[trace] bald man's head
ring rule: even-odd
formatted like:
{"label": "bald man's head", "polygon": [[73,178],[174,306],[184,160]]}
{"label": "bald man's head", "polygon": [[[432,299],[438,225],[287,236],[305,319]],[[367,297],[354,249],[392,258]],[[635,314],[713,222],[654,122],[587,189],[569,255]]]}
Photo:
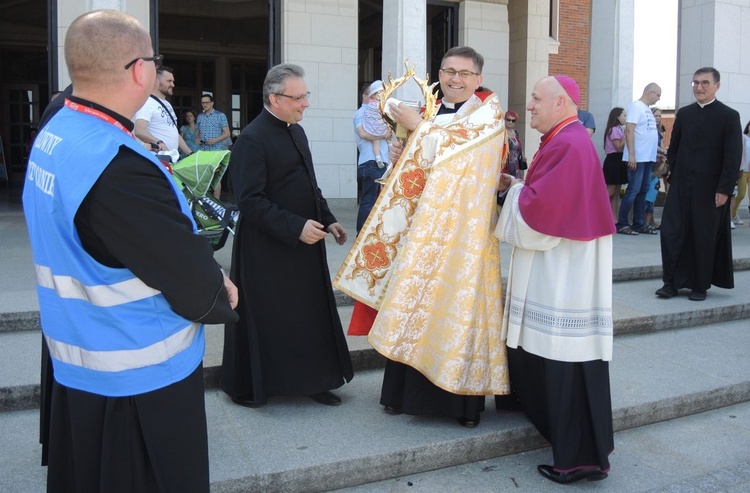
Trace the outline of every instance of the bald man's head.
{"label": "bald man's head", "polygon": [[576,114],[576,105],[564,88],[554,76],[541,78],[534,86],[529,103],[527,105],[527,109],[530,113],[530,126],[543,134],[565,119]]}
{"label": "bald man's head", "polygon": [[83,14],[72,23],[67,33],[65,41],[65,56],[68,69],[74,87],[86,90],[89,86],[108,87],[115,86],[128,79],[128,71],[123,67],[137,57],[149,57],[153,55],[150,36],[135,18],[123,12],[112,10],[98,10]]}
{"label": "bald man's head", "polygon": [[659,101],[661,94],[662,90],[658,84],[652,82],[648,84],[644,89],[642,97],[639,99],[647,105],[650,106],[654,104]]}

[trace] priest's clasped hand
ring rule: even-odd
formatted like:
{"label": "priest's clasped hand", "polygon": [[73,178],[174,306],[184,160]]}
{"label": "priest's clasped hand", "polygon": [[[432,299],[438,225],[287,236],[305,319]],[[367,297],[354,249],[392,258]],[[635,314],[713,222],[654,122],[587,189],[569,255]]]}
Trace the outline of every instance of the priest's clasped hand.
{"label": "priest's clasped hand", "polygon": [[316,243],[327,236],[327,234],[324,229],[324,225],[314,220],[309,219],[305,224],[301,233],[299,237],[300,241],[311,245]]}
{"label": "priest's clasped hand", "polygon": [[338,245],[342,245],[346,242],[347,238],[347,233],[345,229],[338,223],[334,223],[329,225],[327,229],[334,237]]}
{"label": "priest's clasped hand", "polygon": [[[324,225],[314,220],[311,219],[306,222],[300,235],[299,240],[307,244],[312,245],[325,238],[328,234],[325,230]],[[333,235],[338,245],[342,245],[347,241],[347,233],[344,227],[337,223],[333,223],[327,227],[327,231]]]}

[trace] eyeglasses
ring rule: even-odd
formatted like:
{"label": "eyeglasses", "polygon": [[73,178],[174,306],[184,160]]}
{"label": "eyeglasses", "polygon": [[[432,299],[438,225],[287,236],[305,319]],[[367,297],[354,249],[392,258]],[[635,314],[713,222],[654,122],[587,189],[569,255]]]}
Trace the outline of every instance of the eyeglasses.
{"label": "eyeglasses", "polygon": [[477,76],[481,73],[472,72],[467,70],[457,71],[453,69],[440,69],[441,72],[450,78],[451,78],[458,74],[461,79],[466,79],[472,76]]}
{"label": "eyeglasses", "polygon": [[300,96],[293,96],[284,94],[276,93],[274,95],[279,96],[291,99],[295,101],[295,102],[299,102],[303,100],[308,100],[311,94],[312,93],[308,92],[304,95]]}
{"label": "eyeglasses", "polygon": [[163,55],[159,54],[155,54],[154,56],[150,57],[139,57],[134,59],[124,66],[126,70],[133,66],[136,62],[140,60],[146,61],[153,61],[157,69],[161,67],[163,62]]}
{"label": "eyeglasses", "polygon": [[213,102],[209,100],[210,101],[201,101],[201,105],[205,105],[210,104]]}
{"label": "eyeglasses", "polygon": [[516,122],[517,120],[513,118],[506,118],[505,120],[508,122]]}
{"label": "eyeglasses", "polygon": [[690,84],[694,87],[700,86],[699,85],[704,88],[707,88],[710,84],[714,83],[713,81],[705,80],[697,81],[699,80],[693,80]]}

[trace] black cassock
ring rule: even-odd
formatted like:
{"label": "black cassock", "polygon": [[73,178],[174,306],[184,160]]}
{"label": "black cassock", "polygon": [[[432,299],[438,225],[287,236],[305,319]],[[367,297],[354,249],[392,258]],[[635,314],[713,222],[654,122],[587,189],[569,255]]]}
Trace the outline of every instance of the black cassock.
{"label": "black cassock", "polygon": [[221,380],[222,389],[232,397],[247,396],[258,404],[265,403],[267,397],[278,395],[295,396],[308,395],[340,387],[353,376],[349,352],[336,307],[326,257],[325,240],[310,245],[300,242],[299,237],[307,220],[314,219],[327,227],[336,221],[317,185],[308,142],[304,131],[298,124],[288,125],[265,110],[243,130],[233,148],[229,167],[240,216],[233,247],[231,277],[239,290],[239,323],[226,325]]}
{"label": "black cassock", "polygon": [[660,229],[664,282],[672,283],[675,288],[688,288],[705,291],[712,285],[724,288],[734,288],[730,222],[730,199],[721,207],[715,207],[715,193],[732,195],[738,175],[742,151],[742,138],[739,113],[716,100],[702,108],[696,102],[679,110],[676,116],[668,152],[668,158],[672,172]]}

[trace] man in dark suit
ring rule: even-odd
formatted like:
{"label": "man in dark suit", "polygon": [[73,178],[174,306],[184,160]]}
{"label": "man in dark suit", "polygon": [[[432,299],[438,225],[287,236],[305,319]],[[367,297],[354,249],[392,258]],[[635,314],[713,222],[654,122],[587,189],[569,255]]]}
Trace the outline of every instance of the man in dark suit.
{"label": "man in dark suit", "polygon": [[233,247],[231,276],[240,290],[239,323],[226,325],[221,386],[236,404],[252,407],[265,404],[267,397],[277,395],[310,397],[321,404],[336,405],[341,399],[330,391],[352,379],[351,361],[335,303],[326,259],[325,236],[332,234],[340,246],[346,241],[347,233],[330,211],[317,184],[307,137],[298,123],[309,103],[303,68],[283,63],[272,68],[267,75],[263,87],[264,109],[241,133],[234,146],[229,166],[238,206],[241,214]]}
{"label": "man in dark suit", "polygon": [[661,228],[661,243],[664,286],[655,292],[661,298],[673,298],[681,287],[691,289],[689,300],[704,301],[711,285],[729,289],[734,288],[730,222],[730,200],[738,174],[742,151],[742,131],[738,112],[717,100],[715,96],[720,86],[720,74],[714,67],[703,67],[694,73],[692,85],[696,102],[680,109],[676,116],[668,152],[668,159],[671,169],[670,186],[664,210]]}

